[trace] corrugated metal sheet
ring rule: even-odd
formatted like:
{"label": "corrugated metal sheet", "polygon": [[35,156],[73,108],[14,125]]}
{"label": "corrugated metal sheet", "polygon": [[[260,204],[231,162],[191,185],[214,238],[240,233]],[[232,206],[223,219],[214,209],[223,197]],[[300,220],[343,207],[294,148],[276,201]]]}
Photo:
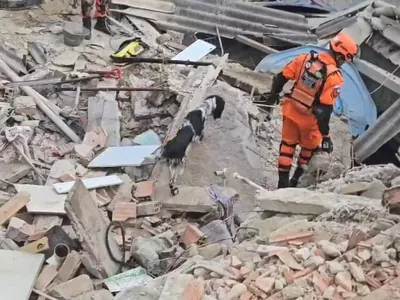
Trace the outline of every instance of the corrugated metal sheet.
{"label": "corrugated metal sheet", "polygon": [[[191,33],[200,32],[217,35],[217,27],[221,36],[228,38],[233,38],[238,35],[243,35],[261,37],[265,35],[286,40],[294,40],[298,43],[310,43],[318,41],[316,35],[309,33],[309,28],[307,20],[304,16],[275,9],[267,8],[243,2],[228,0],[200,0],[196,1],[192,0],[162,0],[167,2],[171,2],[175,4],[175,9],[173,14],[168,14],[156,12],[151,12],[151,16],[143,10],[131,9],[130,11],[139,17],[150,18],[154,24],[161,29],[166,30],[172,30],[185,33]],[[131,0],[133,4],[136,0]],[[149,6],[152,1],[149,0]]]}
{"label": "corrugated metal sheet", "polygon": [[400,65],[400,47],[394,43],[390,40],[386,39],[380,32],[376,31],[372,36],[367,42],[368,47],[369,46],[375,51],[379,53],[386,58],[396,65]]}

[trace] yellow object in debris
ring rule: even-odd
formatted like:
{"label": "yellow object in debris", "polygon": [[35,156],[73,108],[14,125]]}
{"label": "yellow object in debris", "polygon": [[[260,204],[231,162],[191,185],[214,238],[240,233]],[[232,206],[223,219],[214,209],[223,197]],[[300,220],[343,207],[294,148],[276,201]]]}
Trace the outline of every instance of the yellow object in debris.
{"label": "yellow object in debris", "polygon": [[117,51],[111,55],[111,58],[117,58],[136,57],[142,54],[146,49],[147,48],[140,38],[134,38],[136,39],[127,40],[122,43]]}

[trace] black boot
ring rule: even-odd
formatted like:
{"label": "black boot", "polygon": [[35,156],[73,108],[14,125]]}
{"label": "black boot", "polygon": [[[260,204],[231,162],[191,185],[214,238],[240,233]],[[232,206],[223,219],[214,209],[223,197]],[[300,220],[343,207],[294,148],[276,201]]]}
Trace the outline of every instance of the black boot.
{"label": "black boot", "polygon": [[289,187],[289,171],[279,171],[279,178],[278,185],[278,189],[285,188]]}
{"label": "black boot", "polygon": [[109,24],[107,22],[107,18],[105,17],[98,17],[97,20],[96,24],[94,28],[97,30],[102,32],[108,35],[111,35],[111,31],[109,29]]}
{"label": "black boot", "polygon": [[89,30],[89,34],[85,37],[86,40],[90,40],[91,39],[91,35],[92,25],[91,18],[89,17],[84,17],[83,19],[82,17],[83,25],[83,26]]}
{"label": "black boot", "polygon": [[290,180],[290,184],[289,182],[290,187],[297,187],[300,178],[303,174],[304,173],[304,169],[300,166],[298,166],[295,171],[291,179]]}

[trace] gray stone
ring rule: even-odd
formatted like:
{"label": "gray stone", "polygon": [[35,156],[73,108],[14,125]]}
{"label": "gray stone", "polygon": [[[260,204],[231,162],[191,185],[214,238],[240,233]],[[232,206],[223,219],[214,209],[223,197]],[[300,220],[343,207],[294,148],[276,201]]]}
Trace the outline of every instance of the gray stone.
{"label": "gray stone", "polygon": [[131,252],[132,256],[144,267],[153,274],[158,274],[162,272],[159,256],[163,251],[168,249],[173,246],[172,242],[169,239],[156,237],[149,238],[138,237],[132,241]]}
{"label": "gray stone", "polygon": [[388,255],[390,259],[395,260],[396,260],[397,256],[397,252],[396,249],[392,248],[390,248],[386,250],[386,254]]}
{"label": "gray stone", "polygon": [[349,265],[349,270],[351,274],[356,281],[362,283],[360,282],[365,282],[365,275],[363,269],[359,266],[352,262],[350,262]]}
{"label": "gray stone", "polygon": [[309,257],[310,259],[311,254],[311,250],[308,248],[300,248],[302,249],[298,249],[294,254],[294,258],[300,263],[306,261]]}
{"label": "gray stone", "polygon": [[173,118],[169,117],[167,117],[163,119],[160,122],[160,126],[164,126],[168,127],[173,121]]}
{"label": "gray stone", "polygon": [[179,111],[179,107],[175,104],[173,103],[167,107],[167,112],[171,115],[169,116],[174,117],[177,113]]}
{"label": "gray stone", "polygon": [[221,245],[217,244],[209,244],[209,245],[202,247],[198,248],[198,251],[201,256],[202,256],[206,259],[212,259],[222,254],[222,252]]}
{"label": "gray stone", "polygon": [[185,274],[173,274],[169,276],[168,277],[164,287],[159,299],[160,300],[171,300],[182,299],[186,288],[189,283],[194,279],[193,275]]}
{"label": "gray stone", "polygon": [[316,255],[311,257],[303,263],[303,266],[306,268],[312,268],[314,269],[318,267],[324,263],[325,262],[324,258],[321,257]]}
{"label": "gray stone", "polygon": [[322,298],[328,300],[334,299],[333,298],[335,290],[335,287],[333,286],[329,286],[323,293]]}
{"label": "gray stone", "polygon": [[331,274],[336,275],[337,273],[345,271],[345,270],[344,266],[340,263],[336,261],[328,261],[326,264],[330,273],[333,273]]}
{"label": "gray stone", "polygon": [[338,257],[342,254],[341,253],[337,248],[336,244],[333,243],[326,240],[322,240],[318,242],[318,245],[327,256],[334,257]]}
{"label": "gray stone", "polygon": [[304,290],[302,287],[296,286],[288,286],[282,290],[283,299],[286,300],[291,300],[296,299],[304,295]]}
{"label": "gray stone", "polygon": [[231,288],[231,289],[226,296],[226,299],[229,300],[234,300],[239,298],[241,294],[242,294],[247,291],[247,286],[241,283],[240,283],[235,285]]}
{"label": "gray stone", "polygon": [[381,210],[381,201],[362,197],[347,195],[340,195],[333,193],[324,193],[316,192],[301,188],[287,188],[270,191],[260,191],[256,195],[257,205],[261,208],[270,211],[286,213],[319,215],[330,211],[342,206],[346,206],[354,208],[368,207],[374,210]]}
{"label": "gray stone", "polygon": [[367,249],[365,249],[358,252],[357,256],[363,260],[364,261],[368,261],[371,257],[371,251]]}
{"label": "gray stone", "polygon": [[374,179],[372,183],[370,183],[370,185],[367,190],[361,193],[361,196],[373,199],[382,199],[383,194],[386,189],[386,187],[382,182],[382,181]]}
{"label": "gray stone", "polygon": [[376,265],[380,264],[383,262],[387,262],[389,261],[389,257],[387,253],[384,251],[386,250],[384,246],[379,245],[372,247],[372,253],[371,251],[372,259],[372,263]]}

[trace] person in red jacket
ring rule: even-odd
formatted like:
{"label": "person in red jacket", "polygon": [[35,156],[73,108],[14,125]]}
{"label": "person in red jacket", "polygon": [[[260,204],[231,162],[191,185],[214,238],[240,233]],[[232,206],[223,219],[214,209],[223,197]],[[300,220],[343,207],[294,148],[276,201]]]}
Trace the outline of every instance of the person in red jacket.
{"label": "person in red jacket", "polygon": [[95,2],[96,13],[96,17],[97,21],[94,27],[96,30],[100,31],[109,35],[111,34],[107,21],[107,8],[110,0],[81,0],[82,19],[83,25],[85,28],[89,29],[90,32],[86,39],[89,40],[91,39],[92,24],[91,19],[91,12],[94,2]]}
{"label": "person in red jacket", "polygon": [[[344,80],[339,68],[346,62],[352,62],[358,52],[358,46],[350,36],[340,32],[336,37],[331,40],[329,53],[323,53],[319,54],[313,51],[307,54],[301,54],[283,68],[281,73],[274,76],[268,101],[270,103],[279,103],[279,94],[288,80],[294,80],[294,85],[289,95],[282,100],[282,112],[283,116],[282,135],[278,165],[279,175],[278,188],[296,187],[299,179],[304,172],[304,167],[309,161],[316,150],[320,149],[329,153],[333,152],[333,144],[329,135],[329,125],[330,117],[333,111],[333,106],[341,90]],[[289,181],[289,175],[293,161],[293,156],[298,143],[301,148],[297,163],[297,168]]]}

